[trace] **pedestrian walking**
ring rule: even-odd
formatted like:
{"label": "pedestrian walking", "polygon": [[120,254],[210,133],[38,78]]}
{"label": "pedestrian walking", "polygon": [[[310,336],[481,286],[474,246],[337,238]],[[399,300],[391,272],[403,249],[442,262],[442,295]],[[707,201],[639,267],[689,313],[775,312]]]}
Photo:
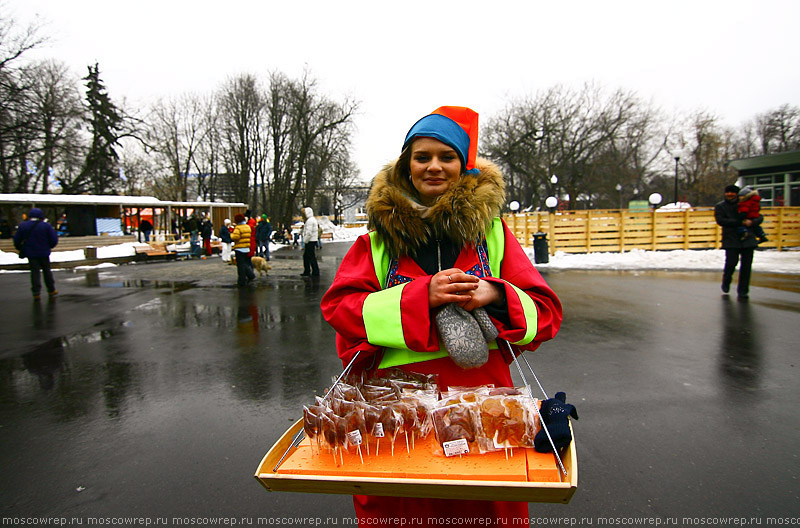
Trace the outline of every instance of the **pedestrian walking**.
{"label": "pedestrian walking", "polygon": [[58,243],[58,236],[54,228],[45,221],[43,211],[38,208],[32,208],[28,215],[28,219],[20,224],[13,238],[15,247],[19,253],[20,257],[28,259],[32,294],[35,301],[40,299],[42,285],[40,280],[43,276],[46,289],[50,297],[56,296],[57,292],[49,258],[52,250]]}
{"label": "pedestrian walking", "polygon": [[223,223],[223,225],[220,229],[218,235],[222,242],[222,253],[221,257],[222,261],[228,263],[231,259],[232,241],[230,228],[231,220],[226,218]]}
{"label": "pedestrian walking", "polygon": [[243,214],[236,214],[235,219],[236,225],[231,233],[231,238],[234,244],[233,248],[235,254],[237,269],[237,286],[243,287],[256,278],[252,266],[251,258],[250,254],[251,248],[252,231]]}
{"label": "pedestrian walking", "polygon": [[203,219],[201,223],[200,230],[200,234],[203,241],[203,251],[206,256],[212,256],[211,239],[213,233],[213,225],[211,221],[207,215],[203,213]]}
{"label": "pedestrian walking", "polygon": [[715,205],[715,222],[722,227],[721,247],[725,252],[725,261],[721,287],[724,294],[729,294],[735,268],[739,265],[739,273],[737,285],[737,295],[740,300],[746,300],[749,296],[749,287],[754,251],[758,243],[755,236],[741,237],[737,229],[742,226],[749,228],[760,225],[763,221],[763,216],[761,215],[754,219],[742,217],[738,210],[740,188],[736,185],[727,185],[724,190],[724,199]]}
{"label": "pedestrian walking", "polygon": [[257,255],[262,257],[269,261],[270,259],[269,244],[272,231],[272,226],[266,214],[262,214],[261,218],[256,227],[256,231]]}
{"label": "pedestrian walking", "polygon": [[[533,265],[500,215],[506,199],[501,171],[488,161],[476,158],[478,135],[478,114],[464,107],[443,107],[418,121],[407,134],[399,158],[374,177],[366,205],[370,232],[359,237],[344,258],[329,290],[322,298],[322,314],[337,332],[337,352],[345,365],[360,351],[356,371],[397,367],[412,373],[436,374],[442,392],[452,386],[513,386],[509,368],[510,352],[498,348],[497,337],[530,351],[557,334],[563,317],[560,301]],[[412,523],[413,519],[450,518],[496,526],[528,524],[528,505],[524,502],[506,502],[354,496],[359,525]],[[467,347],[458,347],[455,337],[463,327],[447,321],[452,313],[460,313],[471,337],[478,318],[487,315],[496,330],[487,346],[487,334],[477,329],[477,339],[460,340]]]}
{"label": "pedestrian walking", "polygon": [[303,210],[305,221],[303,229],[303,241],[304,245],[303,258],[304,271],[300,276],[320,276],[316,253],[317,243],[319,239],[318,227],[318,222],[314,215],[312,208],[306,205]]}
{"label": "pedestrian walking", "polygon": [[246,222],[251,229],[250,246],[249,256],[251,257],[255,256],[256,248],[256,240],[255,233],[257,222],[255,218],[251,216],[251,212],[248,208],[245,213]]}
{"label": "pedestrian walking", "polygon": [[200,223],[197,218],[196,214],[192,212],[192,215],[184,222],[183,229],[190,234],[190,255],[197,256],[200,254],[200,247],[198,241],[200,227]]}

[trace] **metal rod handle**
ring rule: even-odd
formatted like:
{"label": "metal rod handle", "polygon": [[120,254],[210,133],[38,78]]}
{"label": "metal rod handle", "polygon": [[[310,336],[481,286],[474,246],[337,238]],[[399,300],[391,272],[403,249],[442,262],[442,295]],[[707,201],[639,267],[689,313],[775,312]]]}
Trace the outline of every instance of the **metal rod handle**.
{"label": "metal rod handle", "polygon": [[[273,470],[273,472],[277,472],[278,467],[281,465],[291,449],[297,447],[302,441],[304,437],[304,430],[301,428],[293,438],[292,442],[287,448]],[[338,377],[323,398],[323,401],[326,400],[340,382],[343,377],[347,375],[361,352],[360,350],[356,352],[351,360]]]}
{"label": "metal rod handle", "polygon": [[[535,402],[533,405],[543,430],[544,430],[552,448],[556,459],[561,470],[565,476],[569,476],[563,464],[560,456],[539,409]],[[506,341],[502,340],[506,345],[513,358],[513,361],[525,385],[532,400],[534,400],[530,386],[522,370],[518,360],[510,344]],[[538,379],[531,368],[531,373],[535,376],[538,385]],[[539,385],[546,397],[546,395],[540,383]]]}

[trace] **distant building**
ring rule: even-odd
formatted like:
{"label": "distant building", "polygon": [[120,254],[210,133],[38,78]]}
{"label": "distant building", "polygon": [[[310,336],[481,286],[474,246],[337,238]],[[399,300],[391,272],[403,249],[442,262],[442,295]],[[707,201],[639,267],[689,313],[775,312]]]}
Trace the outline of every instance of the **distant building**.
{"label": "distant building", "polygon": [[759,191],[762,207],[795,206],[800,206],[800,150],[733,160],[727,164],[737,170],[741,187],[748,186]]}

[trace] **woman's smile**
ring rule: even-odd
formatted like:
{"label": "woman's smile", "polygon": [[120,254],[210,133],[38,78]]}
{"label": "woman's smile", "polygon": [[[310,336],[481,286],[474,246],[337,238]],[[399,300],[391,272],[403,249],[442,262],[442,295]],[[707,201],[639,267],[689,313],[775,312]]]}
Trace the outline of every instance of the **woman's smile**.
{"label": "woman's smile", "polygon": [[431,205],[437,198],[448,190],[451,184],[459,179],[461,172],[461,160],[454,149],[440,141],[432,138],[422,137],[415,140],[411,146],[410,170],[412,183],[419,194],[421,202],[425,205]]}

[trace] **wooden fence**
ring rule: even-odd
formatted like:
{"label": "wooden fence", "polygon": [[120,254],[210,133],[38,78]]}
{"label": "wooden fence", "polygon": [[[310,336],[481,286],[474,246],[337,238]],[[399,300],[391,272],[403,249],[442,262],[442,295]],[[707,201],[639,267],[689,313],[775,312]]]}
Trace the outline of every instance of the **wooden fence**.
{"label": "wooden fence", "polygon": [[[534,233],[544,233],[547,237],[550,255],[560,251],[571,253],[606,252],[619,252],[632,250],[719,249],[721,240],[721,227],[716,224],[713,208],[698,208],[682,211],[633,212],[626,210],[586,210],[505,214],[504,219],[523,247],[533,247]],[[765,219],[762,225],[769,240],[759,246],[781,250],[792,247],[800,247],[800,207],[778,207],[760,210]]]}

